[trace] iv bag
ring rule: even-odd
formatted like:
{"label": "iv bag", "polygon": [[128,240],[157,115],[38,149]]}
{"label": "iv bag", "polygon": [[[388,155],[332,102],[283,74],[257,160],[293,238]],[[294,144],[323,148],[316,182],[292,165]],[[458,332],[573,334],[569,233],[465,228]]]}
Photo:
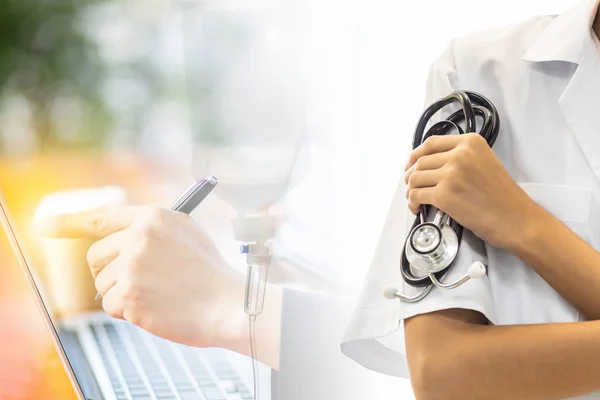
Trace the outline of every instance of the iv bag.
{"label": "iv bag", "polygon": [[243,215],[265,212],[287,192],[302,147],[305,141],[306,126],[305,88],[301,48],[293,10],[284,2],[265,2],[230,1],[224,2],[184,2],[182,13],[186,87],[191,126],[195,144],[193,171],[196,178],[209,174],[217,176],[220,182],[215,192]]}
{"label": "iv bag", "polygon": [[202,175],[207,175],[208,171],[218,177],[219,184],[215,193],[237,210],[240,215],[260,213],[268,211],[271,205],[285,194],[290,184],[290,177],[297,159],[298,148],[293,145],[280,145],[266,148],[258,146],[251,147],[247,146],[209,147],[199,148],[195,155],[194,170]]}

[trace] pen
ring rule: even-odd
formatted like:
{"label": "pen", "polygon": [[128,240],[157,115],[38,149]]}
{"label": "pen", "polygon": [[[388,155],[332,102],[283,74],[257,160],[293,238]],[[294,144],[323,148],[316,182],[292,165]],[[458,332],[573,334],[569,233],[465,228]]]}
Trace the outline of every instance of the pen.
{"label": "pen", "polygon": [[209,194],[213,190],[219,181],[214,175],[208,178],[202,178],[194,183],[177,199],[171,207],[171,210],[190,214]]}
{"label": "pen", "polygon": [[[211,176],[208,178],[203,178],[195,182],[181,195],[176,200],[171,207],[171,210],[189,214],[205,199],[216,186],[218,184],[218,180],[215,176]],[[95,298],[96,301],[103,296],[98,293]]]}

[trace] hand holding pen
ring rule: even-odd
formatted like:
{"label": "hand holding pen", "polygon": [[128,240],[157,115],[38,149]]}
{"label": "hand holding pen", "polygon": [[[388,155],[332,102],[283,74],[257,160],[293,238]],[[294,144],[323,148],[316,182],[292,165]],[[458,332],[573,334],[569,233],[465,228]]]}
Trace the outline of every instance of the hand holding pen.
{"label": "hand holding pen", "polygon": [[[218,179],[214,176],[207,178],[203,178],[195,182],[184,192],[176,200],[171,207],[171,210],[189,214],[194,211],[197,206],[208,197],[208,196],[216,186],[218,183]],[[99,293],[97,293],[95,299],[98,300],[103,296]]]}
{"label": "hand holding pen", "polygon": [[[196,205],[206,196],[216,180],[195,183],[172,207],[187,212],[174,212],[162,207],[150,205],[99,209],[52,218],[50,229],[40,233],[48,237],[87,237],[95,240],[87,253],[87,261],[97,292],[102,295],[101,306],[109,316],[129,321],[155,335],[176,342],[199,347],[224,347],[233,328],[247,322],[241,306],[244,298],[245,277],[230,266],[220,252],[213,240],[195,219],[186,214],[193,208],[184,205]],[[230,311],[237,311],[234,317]],[[240,332],[245,335],[245,329]]]}

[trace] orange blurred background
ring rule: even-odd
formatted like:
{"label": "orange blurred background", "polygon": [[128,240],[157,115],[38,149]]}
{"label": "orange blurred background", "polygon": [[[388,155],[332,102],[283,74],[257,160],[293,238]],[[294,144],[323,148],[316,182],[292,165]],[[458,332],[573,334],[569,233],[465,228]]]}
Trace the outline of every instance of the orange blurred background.
{"label": "orange blurred background", "polygon": [[[30,263],[35,273],[43,279],[44,273],[43,259],[36,243],[37,239],[32,227],[32,217],[38,202],[45,194],[57,190],[81,187],[96,187],[106,185],[120,185],[128,191],[130,204],[149,203],[164,203],[165,199],[157,189],[161,180],[177,184],[177,176],[189,183],[178,167],[165,165],[128,151],[87,151],[67,152],[63,151],[16,158],[0,157],[0,190],[4,199],[3,203],[9,212]],[[52,340],[51,332],[35,302],[32,291],[18,262],[9,245],[3,231],[0,240],[0,332],[0,400],[24,400],[53,399],[68,400],[77,398]]]}
{"label": "orange blurred background", "polygon": [[[65,0],[0,0],[0,48],[0,197],[10,213],[31,266],[43,284],[46,273],[40,243],[32,227],[34,212],[41,198],[56,190],[90,188],[114,185],[124,188],[130,205],[152,203],[168,205],[193,181],[191,163],[197,143],[201,138],[221,144],[223,131],[234,120],[241,126],[256,120],[256,113],[246,107],[215,113],[209,105],[221,103],[223,93],[245,104],[254,92],[272,95],[273,104],[257,102],[258,110],[269,121],[282,121],[284,115],[304,116],[304,109],[293,102],[286,105],[266,87],[255,91],[257,77],[238,58],[210,59],[220,54],[245,55],[254,67],[259,65],[252,50],[259,44],[271,43],[273,30],[251,16],[262,14],[248,11],[246,1],[234,2],[222,9],[219,2],[202,2],[201,11],[207,13],[206,43],[186,55],[189,63],[196,66],[194,91],[187,87],[180,3],[160,0],[92,0],[84,2]],[[50,331],[37,307],[26,279],[4,236],[0,234],[0,400],[71,400],[75,395],[53,343]],[[231,209],[213,196],[204,207],[203,222],[231,219]],[[223,235],[226,244],[233,240],[229,224],[214,235]],[[290,52],[296,53],[295,46],[279,46]],[[190,116],[203,122],[194,128]],[[230,93],[225,89],[239,86],[241,90]],[[191,91],[194,95],[195,107],[189,104]],[[279,139],[282,129],[273,129],[274,135]],[[232,252],[236,262],[240,260],[237,252]],[[187,46],[200,44],[194,39]],[[278,69],[284,78],[288,72]]]}
{"label": "orange blurred background", "polygon": [[[190,184],[189,167],[184,171],[159,160],[170,159],[174,164],[183,165],[181,153],[187,144],[182,111],[183,103],[181,86],[174,86],[180,73],[172,67],[171,58],[159,57],[164,42],[169,49],[180,39],[164,21],[171,18],[164,2],[149,0],[134,2],[94,0],[84,2],[27,0],[14,1],[0,0],[0,176],[0,198],[9,212],[32,268],[43,285],[45,268],[38,239],[32,229],[34,211],[43,196],[56,190],[117,185],[127,190],[129,204],[150,203],[165,204],[160,184],[166,182],[178,191]],[[53,342],[51,332],[39,310],[28,282],[4,234],[0,230],[0,400],[72,400],[76,396]]]}

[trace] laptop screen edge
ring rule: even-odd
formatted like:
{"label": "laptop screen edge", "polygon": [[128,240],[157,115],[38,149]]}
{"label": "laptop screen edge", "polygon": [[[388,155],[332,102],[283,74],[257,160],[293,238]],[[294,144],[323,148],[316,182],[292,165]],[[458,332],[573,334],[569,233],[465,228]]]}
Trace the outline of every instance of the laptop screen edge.
{"label": "laptop screen edge", "polygon": [[57,331],[42,297],[22,248],[19,242],[7,211],[3,203],[3,200],[0,193],[0,222],[4,233],[8,238],[9,243],[21,266],[34,295],[35,301],[39,309],[43,316],[45,322],[50,331],[55,347],[62,362],[66,369],[67,374],[80,400],[86,400],[81,387],[74,370],[68,358],[64,347],[60,339]]}

